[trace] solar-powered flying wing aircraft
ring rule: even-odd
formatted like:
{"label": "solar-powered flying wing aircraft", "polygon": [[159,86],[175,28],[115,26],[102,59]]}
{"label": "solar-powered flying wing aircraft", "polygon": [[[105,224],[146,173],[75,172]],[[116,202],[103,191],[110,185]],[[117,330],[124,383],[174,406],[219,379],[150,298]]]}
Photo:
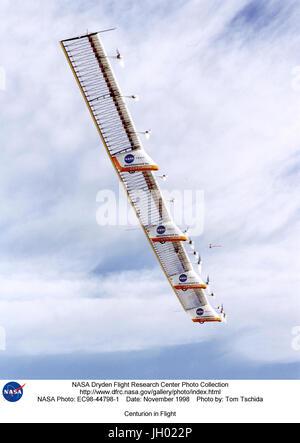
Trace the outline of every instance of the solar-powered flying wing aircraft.
{"label": "solar-powered flying wing aircraft", "polygon": [[[98,32],[60,41],[62,48],[86,103],[111,162],[124,188],[144,232],[172,288],[184,309],[189,315],[193,322],[203,324],[207,322],[223,322],[226,318],[223,308],[214,309],[208,300],[210,296],[214,296],[209,287],[209,280],[205,283],[202,279],[200,273],[195,271],[186,249],[193,243],[186,232],[182,232],[175,224],[168,210],[155,174],[159,167],[144,150],[138,132],[135,127],[111,66],[110,59],[114,58],[122,62],[122,57],[118,49],[115,56],[110,57],[106,54]],[[202,260],[198,254],[198,270],[201,270]],[[150,131],[144,131],[145,136],[150,136]],[[137,99],[133,94],[130,98]],[[161,178],[166,179],[165,174]]]}

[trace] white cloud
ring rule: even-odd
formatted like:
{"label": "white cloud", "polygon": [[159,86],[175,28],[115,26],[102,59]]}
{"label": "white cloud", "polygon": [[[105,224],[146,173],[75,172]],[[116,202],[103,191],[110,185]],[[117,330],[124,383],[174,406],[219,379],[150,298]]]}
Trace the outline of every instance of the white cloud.
{"label": "white cloud", "polygon": [[[150,347],[199,341],[199,335],[180,308],[175,296],[171,297],[169,286],[162,278],[158,278],[157,271],[124,272],[117,275],[113,274],[89,279],[75,275],[64,278],[23,274],[12,274],[8,277],[1,277],[2,299],[0,303],[1,312],[6,314],[3,319],[8,338],[7,353],[44,354],[57,354],[78,351],[93,352],[105,352],[139,350]],[[210,332],[205,331],[206,339],[212,332],[212,328]]]}

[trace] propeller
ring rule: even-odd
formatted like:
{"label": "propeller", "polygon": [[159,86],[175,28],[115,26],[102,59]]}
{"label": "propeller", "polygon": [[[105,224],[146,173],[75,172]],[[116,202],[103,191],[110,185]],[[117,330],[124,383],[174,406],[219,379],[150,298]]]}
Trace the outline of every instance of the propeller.
{"label": "propeller", "polygon": [[197,261],[197,263],[200,257],[200,256],[198,252],[194,250],[195,251],[188,252],[189,255],[193,255],[194,257]]}
{"label": "propeller", "polygon": [[201,275],[202,273],[202,260],[200,255],[199,254],[199,259],[197,263],[198,267],[199,274]]}
{"label": "propeller", "polygon": [[119,50],[120,49],[116,49],[116,53],[117,53],[116,57],[119,62],[121,67],[124,67],[125,66],[124,61],[124,59]]}
{"label": "propeller", "polygon": [[163,181],[167,181],[168,175],[164,174],[165,175],[159,175],[158,177],[162,179]]}
{"label": "propeller", "polygon": [[193,240],[191,238],[189,241],[189,245],[193,251],[194,249],[195,251],[195,245]]}

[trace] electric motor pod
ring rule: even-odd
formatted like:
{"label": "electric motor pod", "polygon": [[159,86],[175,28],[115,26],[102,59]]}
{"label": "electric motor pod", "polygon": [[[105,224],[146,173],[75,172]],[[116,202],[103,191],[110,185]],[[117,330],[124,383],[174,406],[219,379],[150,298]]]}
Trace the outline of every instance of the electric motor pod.
{"label": "electric motor pod", "polygon": [[142,149],[137,149],[129,152],[124,153],[113,156],[112,158],[117,168],[121,172],[132,172],[141,171],[139,172],[148,171],[156,171],[160,169],[156,164],[146,152]]}

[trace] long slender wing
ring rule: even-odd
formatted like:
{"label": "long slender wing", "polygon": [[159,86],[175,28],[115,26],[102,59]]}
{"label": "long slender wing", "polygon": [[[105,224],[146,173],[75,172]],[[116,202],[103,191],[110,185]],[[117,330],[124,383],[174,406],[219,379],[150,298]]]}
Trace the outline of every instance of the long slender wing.
{"label": "long slender wing", "polygon": [[[138,153],[144,152],[141,142],[122,94],[115,77],[108,57],[102,44],[98,33],[94,33],[83,36],[61,41],[61,45],[85,100],[100,136],[119,178],[123,184],[127,195],[154,252],[166,276],[185,311],[188,311],[195,322],[216,321],[222,321],[222,317],[213,310],[208,302],[203,281],[195,277],[192,264],[184,247],[180,237],[173,238],[173,241],[164,241],[158,238],[154,240],[152,234],[154,227],[159,227],[162,223],[172,225],[172,220],[166,204],[153,171],[145,164],[133,173],[126,168],[120,166],[118,159]],[[187,284],[182,283],[183,275],[187,277]]]}

